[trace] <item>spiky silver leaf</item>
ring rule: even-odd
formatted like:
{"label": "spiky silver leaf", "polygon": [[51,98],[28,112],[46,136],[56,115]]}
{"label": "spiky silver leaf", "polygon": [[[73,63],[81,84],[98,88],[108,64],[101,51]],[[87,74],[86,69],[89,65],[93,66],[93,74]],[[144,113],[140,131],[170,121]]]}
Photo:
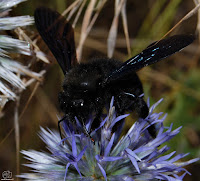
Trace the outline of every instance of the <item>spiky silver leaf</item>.
{"label": "spiky silver leaf", "polygon": [[[30,51],[30,47],[29,43],[21,40],[12,38],[8,36],[2,35],[0,37],[0,48],[1,55],[4,55],[5,57],[6,52],[17,53],[27,55],[31,55]],[[4,51],[1,52],[1,50],[2,50]]]}
{"label": "spiky silver leaf", "polygon": [[15,28],[29,25],[33,24],[34,20],[32,17],[28,16],[20,16],[16,17],[8,17],[0,18],[0,30],[10,30],[15,29]]}
{"label": "spiky silver leaf", "polygon": [[0,12],[2,12],[8,10],[12,7],[15,6],[20,3],[25,1],[27,0],[1,0],[0,3]]}

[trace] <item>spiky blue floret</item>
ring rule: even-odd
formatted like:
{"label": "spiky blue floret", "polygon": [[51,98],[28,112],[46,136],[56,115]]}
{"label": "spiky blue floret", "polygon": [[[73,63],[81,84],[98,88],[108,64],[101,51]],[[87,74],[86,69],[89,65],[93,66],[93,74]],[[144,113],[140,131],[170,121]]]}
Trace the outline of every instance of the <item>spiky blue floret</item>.
{"label": "spiky blue floret", "polygon": [[[186,173],[190,174],[182,167],[186,165],[190,164],[199,160],[198,158],[185,162],[180,162],[179,160],[188,155],[189,154],[179,154],[175,156],[176,151],[166,154],[164,153],[169,150],[169,147],[163,144],[173,138],[180,131],[181,127],[180,127],[172,131],[172,124],[167,128],[163,126],[163,122],[167,115],[161,117],[162,113],[153,113],[154,108],[163,100],[159,101],[151,107],[147,118],[136,121],[125,135],[120,136],[122,132],[120,129],[113,133],[111,128],[118,122],[129,115],[124,115],[116,117],[116,113],[113,106],[113,98],[110,105],[109,113],[104,119],[103,117],[100,126],[93,131],[90,130],[92,122],[92,118],[87,121],[86,128],[88,132],[91,132],[91,136],[95,141],[94,143],[91,138],[82,133],[80,134],[76,134],[72,126],[64,124],[65,137],[61,142],[59,133],[56,131],[46,130],[41,127],[40,138],[46,143],[47,147],[51,153],[47,153],[32,151],[21,151],[31,163],[25,165],[33,169],[35,173],[29,174],[22,174],[19,176],[31,180],[37,179],[48,180],[81,180],[85,181],[96,180],[110,180],[108,181],[124,180],[128,181],[135,180],[164,180],[173,181],[182,180]],[[156,124],[156,128],[158,133],[155,139],[150,136],[147,129],[151,124]],[[77,119],[77,125],[80,125],[79,121]],[[81,126],[78,126],[81,130]]]}

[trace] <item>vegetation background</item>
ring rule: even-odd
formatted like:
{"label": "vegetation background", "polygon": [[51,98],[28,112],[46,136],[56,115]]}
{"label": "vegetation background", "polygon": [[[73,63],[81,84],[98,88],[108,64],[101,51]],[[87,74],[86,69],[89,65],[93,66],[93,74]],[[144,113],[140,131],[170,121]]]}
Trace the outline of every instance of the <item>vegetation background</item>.
{"label": "vegetation background", "polygon": [[[194,43],[182,51],[154,65],[141,69],[138,73],[143,83],[146,100],[149,96],[151,104],[152,104],[161,98],[165,98],[156,111],[162,111],[168,113],[167,119],[164,124],[169,125],[173,122],[173,129],[183,126],[181,133],[169,142],[170,147],[180,153],[184,153],[191,152],[187,159],[200,156],[200,81],[199,48],[198,29],[199,25],[198,12],[184,21],[169,34],[196,34],[197,38]],[[20,134],[20,150],[26,150],[30,149],[43,150],[45,146],[38,136],[40,126],[52,129],[57,129],[57,115],[62,115],[59,109],[57,98],[58,93],[61,89],[63,78],[62,72],[46,46],[39,36],[34,25],[22,29],[38,46],[41,51],[45,52],[50,63],[47,64],[33,56],[25,56],[17,57],[25,66],[31,61],[35,61],[35,65],[30,68],[37,72],[43,70],[47,70],[42,81],[26,107],[25,105],[33,92],[37,83],[34,83],[19,95],[20,99],[18,107],[19,116],[23,112],[19,120]],[[115,28],[117,30],[117,37],[113,57],[124,61],[133,56],[141,51],[150,43],[161,38],[191,10],[195,7],[195,3],[199,0],[161,0],[145,0],[141,1],[133,0],[127,0],[126,9],[126,13],[130,44],[130,52],[127,48],[126,38],[124,34],[123,22],[121,15],[117,19],[119,23]],[[115,12],[114,5],[117,1],[112,0],[106,1],[88,36],[82,47],[81,61],[87,61],[92,57],[97,56],[107,56],[107,42],[109,35]],[[0,174],[5,170],[10,170],[14,177],[19,171],[16,165],[16,150],[15,131],[12,131],[16,105],[16,101],[9,101],[3,109],[4,114],[1,118],[0,123]],[[67,9],[70,5],[77,1],[63,0],[29,0],[20,4],[10,12],[10,16],[23,15],[33,15],[35,8],[42,6],[49,7],[56,10],[61,13]],[[81,15],[76,25],[75,30],[76,44],[79,45],[83,30],[84,16],[91,1],[86,1]],[[189,181],[200,180],[199,172],[200,168],[200,163],[191,164],[187,169],[192,173],[192,176],[186,176],[184,180]],[[20,153],[18,165],[27,162]],[[18,36],[13,31],[5,31],[4,33],[16,37]],[[20,165],[20,172],[27,172],[27,167]],[[133,123],[127,120],[127,129]],[[37,51],[33,45],[32,52]],[[96,10],[94,10],[91,16],[95,15]],[[76,12],[72,17],[75,18]]]}

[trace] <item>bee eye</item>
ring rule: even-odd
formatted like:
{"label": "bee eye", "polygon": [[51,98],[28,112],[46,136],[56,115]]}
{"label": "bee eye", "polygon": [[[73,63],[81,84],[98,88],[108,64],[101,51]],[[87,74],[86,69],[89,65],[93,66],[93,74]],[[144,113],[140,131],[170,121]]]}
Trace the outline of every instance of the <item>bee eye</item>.
{"label": "bee eye", "polygon": [[78,99],[73,101],[73,106],[78,107],[83,107],[84,103],[84,100],[82,99]]}

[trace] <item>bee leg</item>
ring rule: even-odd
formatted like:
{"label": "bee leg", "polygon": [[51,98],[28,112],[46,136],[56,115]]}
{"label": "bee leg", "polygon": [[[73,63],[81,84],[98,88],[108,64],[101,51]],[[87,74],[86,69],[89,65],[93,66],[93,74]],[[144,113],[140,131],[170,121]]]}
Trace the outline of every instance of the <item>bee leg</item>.
{"label": "bee leg", "polygon": [[88,132],[84,123],[83,124],[84,134],[85,132],[86,136],[88,136],[95,145],[95,142],[91,135],[90,136],[91,132],[92,131]]}
{"label": "bee leg", "polygon": [[151,125],[151,126],[147,128],[147,129],[149,133],[152,137],[152,138],[156,138],[157,134],[155,125]]}
{"label": "bee leg", "polygon": [[90,134],[92,132],[90,131],[89,133],[86,127],[84,119],[81,120],[83,128],[83,132],[86,136],[90,138],[93,143],[95,144],[95,142],[93,138],[92,138]]}
{"label": "bee leg", "polygon": [[100,126],[102,113],[103,111],[103,107],[101,106],[96,106],[95,112],[95,114],[96,112],[95,117],[92,123],[90,132],[91,132]]}
{"label": "bee leg", "polygon": [[[134,106],[136,107],[136,110],[139,116],[140,117],[144,119],[148,116],[149,112],[149,109],[145,101],[144,101],[142,97],[138,97],[136,103],[138,105]],[[148,131],[150,135],[154,138],[156,138],[157,132],[156,134],[156,129],[155,125],[151,125],[151,126],[147,128]],[[150,124],[151,124],[149,121],[147,122]]]}
{"label": "bee leg", "polygon": [[143,99],[142,97],[137,97],[136,100],[135,105],[136,103],[135,107],[137,114],[138,112],[139,117],[143,118],[144,119],[148,116],[149,112],[149,109],[146,103]]}
{"label": "bee leg", "polygon": [[[58,128],[61,140],[62,140],[62,135],[61,130],[60,123],[66,119],[66,116],[63,116],[61,120],[58,121]],[[64,144],[64,143],[63,142],[63,144]]]}

